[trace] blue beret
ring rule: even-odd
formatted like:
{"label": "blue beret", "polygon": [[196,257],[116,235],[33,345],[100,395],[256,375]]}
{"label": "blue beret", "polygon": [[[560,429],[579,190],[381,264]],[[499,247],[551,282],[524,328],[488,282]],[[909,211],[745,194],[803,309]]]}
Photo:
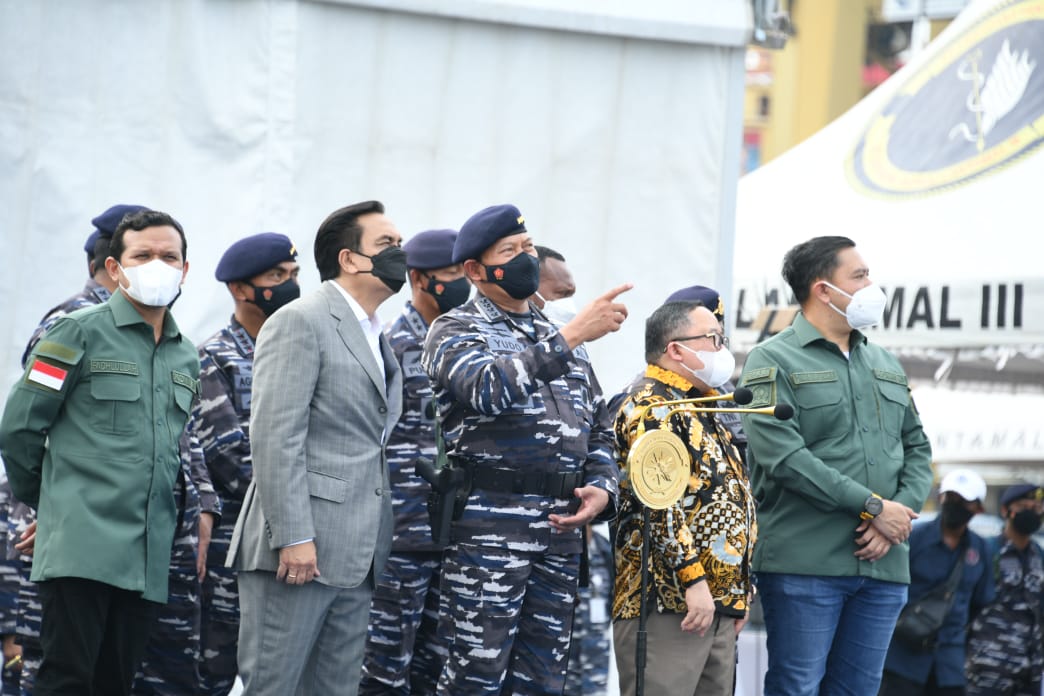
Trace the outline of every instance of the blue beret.
{"label": "blue beret", "polygon": [[94,230],[88,237],[84,245],[84,250],[89,257],[93,257],[95,244],[102,234],[98,230]]}
{"label": "blue beret", "polygon": [[469,218],[461,228],[454,245],[452,261],[457,264],[470,259],[478,259],[485,250],[501,238],[525,232],[524,218],[516,206],[510,205],[497,205],[483,209]]}
{"label": "blue beret", "polygon": [[101,236],[105,236],[109,237],[113,236],[117,227],[126,215],[149,209],[145,206],[137,205],[118,204],[111,207],[99,215],[92,219],[92,223]]}
{"label": "blue beret", "polygon": [[454,244],[458,234],[456,230],[448,229],[437,229],[419,232],[403,245],[406,256],[406,267],[423,270],[438,269],[453,265],[453,256]]}
{"label": "blue beret", "polygon": [[249,279],[285,261],[294,261],[297,256],[296,247],[286,235],[272,232],[264,232],[238,240],[229,247],[222,256],[215,271],[215,276],[218,281],[229,282]]}
{"label": "blue beret", "polygon": [[665,301],[665,303],[669,302],[684,301],[700,301],[706,307],[717,317],[719,321],[724,321],[725,317],[724,307],[719,293],[715,290],[704,286],[696,285],[675,291]]}
{"label": "blue beret", "polygon": [[1003,492],[1000,498],[1000,504],[1005,507],[1017,500],[1024,498],[1029,498],[1037,496],[1042,487],[1031,484],[1017,484],[1009,487]]}

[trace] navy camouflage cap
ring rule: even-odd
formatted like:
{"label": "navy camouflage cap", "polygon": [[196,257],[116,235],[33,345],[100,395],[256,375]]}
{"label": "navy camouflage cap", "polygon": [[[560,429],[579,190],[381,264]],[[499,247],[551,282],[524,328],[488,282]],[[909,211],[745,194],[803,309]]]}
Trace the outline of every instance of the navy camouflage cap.
{"label": "navy camouflage cap", "polygon": [[423,270],[427,270],[443,268],[454,264],[453,258],[454,244],[458,234],[457,230],[447,229],[435,229],[423,231],[415,235],[402,246],[406,254],[406,263],[408,268]]}
{"label": "navy camouflage cap", "polygon": [[283,262],[297,260],[297,249],[287,235],[271,232],[265,232],[243,238],[232,244],[222,256],[215,271],[215,276],[218,281],[227,282],[249,279]]}
{"label": "navy camouflage cap", "polygon": [[478,259],[484,251],[498,240],[511,235],[526,232],[525,221],[518,208],[513,205],[506,204],[488,207],[471,216],[461,228],[454,246],[452,263],[460,263],[469,259]]}
{"label": "navy camouflage cap", "polygon": [[706,286],[696,285],[680,289],[674,292],[663,303],[681,301],[699,301],[712,312],[720,322],[724,322],[725,318],[725,313],[723,303],[720,294],[715,290]]}

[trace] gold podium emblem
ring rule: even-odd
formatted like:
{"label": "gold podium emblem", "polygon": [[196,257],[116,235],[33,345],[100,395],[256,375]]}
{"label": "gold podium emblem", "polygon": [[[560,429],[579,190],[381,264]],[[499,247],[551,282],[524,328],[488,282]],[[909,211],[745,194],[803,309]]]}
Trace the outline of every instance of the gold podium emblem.
{"label": "gold podium emblem", "polygon": [[683,442],[677,435],[665,430],[655,430],[644,433],[636,439],[628,455],[627,461],[631,486],[635,494],[644,505],[652,509],[665,509],[680,499],[688,484],[690,471],[690,460]]}

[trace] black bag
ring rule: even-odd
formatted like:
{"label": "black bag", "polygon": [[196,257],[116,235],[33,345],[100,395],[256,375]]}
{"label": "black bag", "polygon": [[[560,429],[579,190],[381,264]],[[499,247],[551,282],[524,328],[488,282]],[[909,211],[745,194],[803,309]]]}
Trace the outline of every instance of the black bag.
{"label": "black bag", "polygon": [[918,651],[928,651],[934,649],[938,632],[945,621],[952,607],[963,570],[966,546],[962,545],[957,561],[946,582],[933,588],[917,600],[906,605],[899,616],[893,635],[893,640],[898,640],[908,647]]}

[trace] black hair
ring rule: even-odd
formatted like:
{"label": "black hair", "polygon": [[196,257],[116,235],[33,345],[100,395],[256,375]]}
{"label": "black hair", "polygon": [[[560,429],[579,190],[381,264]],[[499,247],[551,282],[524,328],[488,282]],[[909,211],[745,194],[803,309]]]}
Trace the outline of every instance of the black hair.
{"label": "black hair", "polygon": [[100,270],[104,268],[104,261],[110,254],[111,242],[111,238],[106,236],[99,236],[94,245],[92,253],[88,254],[88,258],[89,272],[92,277]]}
{"label": "black hair", "polygon": [[782,276],[789,285],[797,302],[803,305],[810,295],[811,286],[815,281],[830,278],[839,265],[838,252],[846,248],[855,247],[855,242],[844,236],[824,236],[813,238],[794,247],[787,252],[783,259]]}
{"label": "black hair", "polygon": [[330,214],[322,223],[317,232],[313,248],[316,265],[323,281],[337,278],[340,274],[339,253],[345,249],[358,252],[361,241],[362,229],[358,222],[360,216],[372,213],[384,213],[385,209],[381,202],[373,200],[342,207]]}
{"label": "black hair", "polygon": [[180,223],[167,213],[151,210],[143,210],[138,212],[127,214],[117,226],[109,244],[108,255],[120,262],[125,249],[124,238],[126,230],[139,231],[152,227],[170,226],[176,229],[181,239],[182,261],[187,260],[187,243],[184,231]]}
{"label": "black hair", "polygon": [[548,247],[537,245],[533,246],[537,252],[539,261],[542,263],[549,258],[557,260],[565,263],[566,260],[562,254]]}
{"label": "black hair", "polygon": [[645,331],[645,361],[650,364],[655,364],[666,349],[668,343],[678,337],[679,333],[685,330],[691,322],[690,313],[698,307],[705,307],[704,302],[697,300],[667,302],[661,306],[646,320]]}

